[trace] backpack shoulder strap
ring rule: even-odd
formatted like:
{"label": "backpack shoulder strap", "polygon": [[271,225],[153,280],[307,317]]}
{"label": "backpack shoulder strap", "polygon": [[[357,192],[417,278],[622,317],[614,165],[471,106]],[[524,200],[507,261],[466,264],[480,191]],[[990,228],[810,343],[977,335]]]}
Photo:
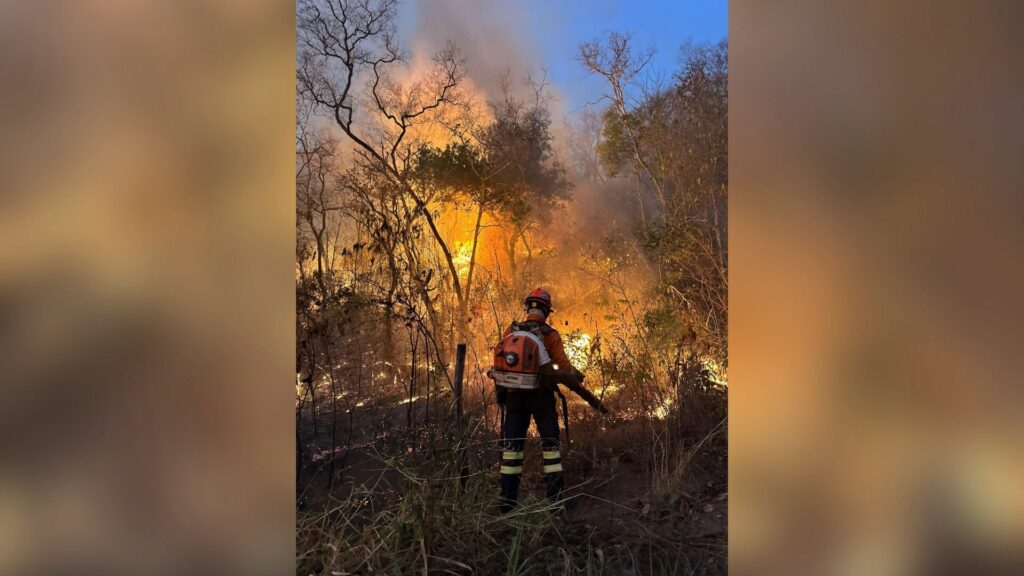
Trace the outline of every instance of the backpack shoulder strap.
{"label": "backpack shoulder strap", "polygon": [[512,331],[522,331],[531,332],[535,330],[536,326],[535,322],[529,321],[513,321],[511,324]]}

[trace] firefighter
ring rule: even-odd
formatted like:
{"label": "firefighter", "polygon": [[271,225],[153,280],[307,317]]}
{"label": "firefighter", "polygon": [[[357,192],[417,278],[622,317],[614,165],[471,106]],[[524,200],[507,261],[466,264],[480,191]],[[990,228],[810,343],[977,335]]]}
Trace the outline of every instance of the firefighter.
{"label": "firefighter", "polygon": [[[575,369],[567,355],[559,332],[546,322],[552,311],[552,299],[548,292],[539,288],[530,292],[524,300],[526,320],[517,326],[535,330],[543,339],[543,345],[551,359],[549,373],[541,379],[545,384],[535,389],[512,389],[500,386],[496,387],[498,404],[505,407],[505,419],[503,423],[503,450],[500,470],[501,474],[501,512],[507,512],[516,506],[523,465],[524,443],[532,416],[536,425],[542,442],[543,471],[545,476],[547,496],[551,502],[558,503],[564,486],[560,447],[560,437],[555,398],[556,382],[575,379],[574,384],[582,383],[582,374]],[[514,325],[507,329],[504,336],[509,336]]]}

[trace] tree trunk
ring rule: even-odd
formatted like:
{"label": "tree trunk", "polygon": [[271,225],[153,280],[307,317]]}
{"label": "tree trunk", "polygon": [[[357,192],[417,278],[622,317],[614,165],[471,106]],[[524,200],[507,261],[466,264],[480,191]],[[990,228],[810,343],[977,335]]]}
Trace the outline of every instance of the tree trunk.
{"label": "tree trunk", "polygon": [[460,316],[458,320],[459,331],[464,341],[469,338],[468,329],[469,325],[468,312],[468,303],[472,293],[472,289],[476,264],[476,257],[484,210],[483,204],[478,206],[474,229],[470,260],[468,270],[463,301],[460,304]]}

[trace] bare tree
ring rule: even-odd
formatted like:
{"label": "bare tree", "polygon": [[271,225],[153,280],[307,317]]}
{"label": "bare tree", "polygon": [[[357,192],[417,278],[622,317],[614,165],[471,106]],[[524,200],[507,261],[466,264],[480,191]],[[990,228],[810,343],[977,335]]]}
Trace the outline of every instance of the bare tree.
{"label": "bare tree", "polygon": [[402,84],[395,77],[396,70],[403,69],[408,57],[398,46],[395,36],[396,1],[392,0],[305,0],[300,4],[298,16],[299,53],[298,74],[299,89],[321,110],[329,113],[335,123],[355,146],[359,156],[391,181],[413,203],[416,215],[424,219],[432,237],[443,256],[456,297],[463,309],[466,298],[450,247],[441,233],[425,199],[410,184],[408,178],[411,157],[418,145],[410,135],[418,125],[431,121],[434,115],[445,107],[457,104],[462,97],[458,88],[464,76],[464,62],[457,49],[450,43],[434,56],[422,77]]}
{"label": "bare tree", "polygon": [[611,101],[612,107],[621,119],[623,129],[628,138],[638,174],[642,173],[648,177],[657,194],[660,206],[664,210],[666,206],[666,196],[663,186],[642,150],[640,137],[636,129],[630,122],[629,105],[627,95],[628,86],[633,82],[654,56],[653,49],[635,55],[630,47],[631,35],[611,31],[603,40],[584,43],[579,46],[578,59],[590,72],[602,76],[607,82],[611,92],[603,96]]}

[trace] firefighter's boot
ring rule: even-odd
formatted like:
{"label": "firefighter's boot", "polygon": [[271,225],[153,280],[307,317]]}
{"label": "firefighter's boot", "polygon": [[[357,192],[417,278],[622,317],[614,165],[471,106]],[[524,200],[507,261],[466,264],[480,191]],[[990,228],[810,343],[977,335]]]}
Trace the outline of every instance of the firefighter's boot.
{"label": "firefighter's boot", "polygon": [[560,453],[558,446],[544,447],[543,456],[543,470],[545,477],[547,492],[547,497],[551,503],[556,503],[560,500],[564,485],[563,471]]}
{"label": "firefighter's boot", "polygon": [[500,472],[501,500],[500,509],[501,513],[506,513],[510,511],[517,505],[519,488],[523,467],[523,452],[521,448],[520,450],[507,450],[503,451]]}

